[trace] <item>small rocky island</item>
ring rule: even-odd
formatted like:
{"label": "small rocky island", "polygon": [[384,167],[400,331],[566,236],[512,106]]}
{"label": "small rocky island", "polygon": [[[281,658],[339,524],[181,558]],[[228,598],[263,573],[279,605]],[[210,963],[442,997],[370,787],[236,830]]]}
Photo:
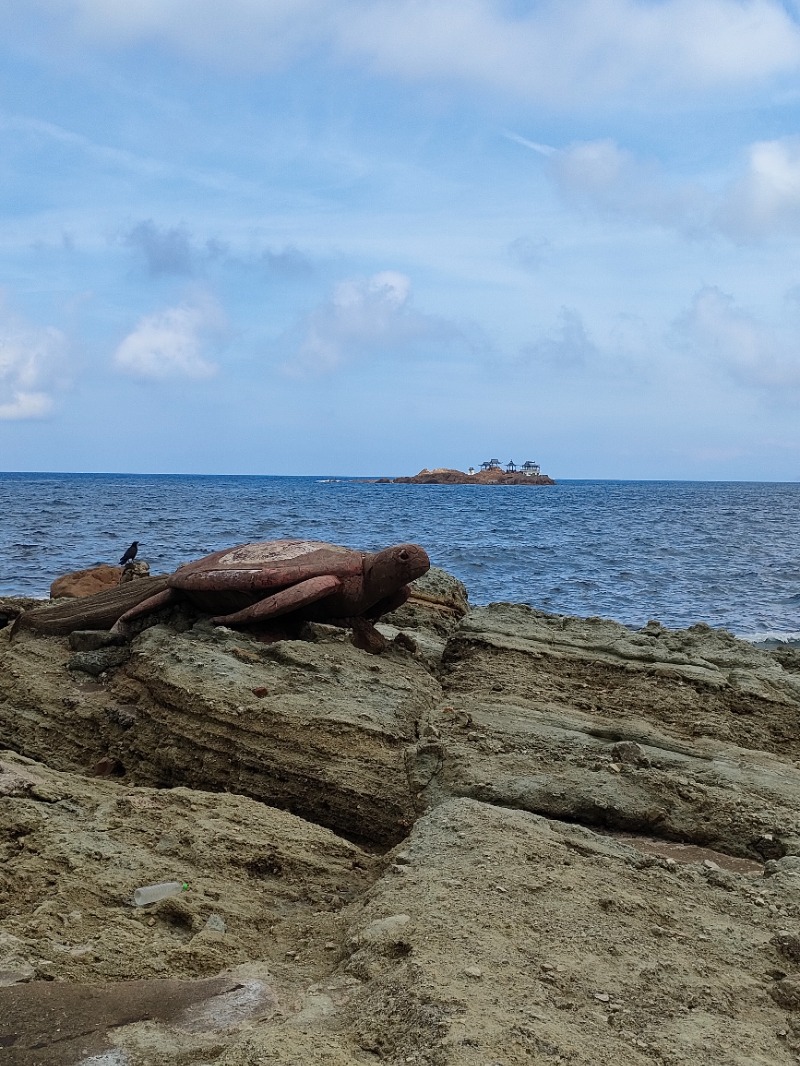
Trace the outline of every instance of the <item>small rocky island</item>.
{"label": "small rocky island", "polygon": [[537,464],[528,462],[519,468],[511,461],[504,470],[495,459],[482,465],[478,471],[470,468],[468,472],[449,468],[424,469],[414,476],[378,479],[378,483],[407,484],[468,484],[491,485],[553,485],[557,483],[548,476],[541,473]]}

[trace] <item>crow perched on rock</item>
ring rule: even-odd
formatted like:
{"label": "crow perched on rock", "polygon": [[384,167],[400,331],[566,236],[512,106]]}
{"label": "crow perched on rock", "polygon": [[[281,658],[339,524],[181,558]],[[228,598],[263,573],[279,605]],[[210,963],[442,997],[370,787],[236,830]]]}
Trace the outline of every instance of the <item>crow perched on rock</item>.
{"label": "crow perched on rock", "polygon": [[126,563],[134,560],[138,551],[138,541],[133,541],[132,543],[125,552],[120,559],[120,564],[126,564]]}

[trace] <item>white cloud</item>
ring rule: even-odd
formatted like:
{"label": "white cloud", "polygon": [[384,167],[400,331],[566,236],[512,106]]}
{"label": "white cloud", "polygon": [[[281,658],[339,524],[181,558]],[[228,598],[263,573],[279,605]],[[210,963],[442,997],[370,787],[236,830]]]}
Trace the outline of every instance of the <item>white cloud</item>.
{"label": "white cloud", "polygon": [[652,223],[694,234],[706,227],[709,210],[709,195],[696,185],[672,180],[658,162],[641,160],[612,140],[605,139],[575,144],[550,156],[547,166],[550,176],[566,200],[576,206],[609,215]]}
{"label": "white cloud", "polygon": [[769,323],[738,307],[731,296],[714,287],[706,287],[697,293],[688,311],[675,322],[675,338],[699,357],[717,363],[731,376],[745,385],[758,387],[779,396],[786,390],[800,389],[800,323],[795,316],[787,322]]}
{"label": "white cloud", "polygon": [[9,400],[0,404],[0,420],[22,420],[43,418],[50,414],[53,408],[53,399],[48,393],[9,389]]}
{"label": "white cloud", "polygon": [[43,418],[52,411],[54,404],[53,392],[63,384],[62,376],[67,345],[65,335],[55,328],[31,326],[12,313],[0,302],[0,420],[22,420]]}
{"label": "white cloud", "polygon": [[202,379],[213,376],[218,371],[218,366],[207,358],[208,350],[219,342],[224,326],[224,316],[214,301],[207,297],[198,297],[174,307],[143,317],[132,332],[120,343],[114,355],[114,363],[119,371],[144,379],[161,380],[176,378]]}
{"label": "white cloud", "polygon": [[367,4],[352,5],[337,27],[340,46],[363,58],[372,69],[404,77],[440,80],[443,76],[484,83],[522,96],[552,103],[584,104],[596,96],[622,96],[635,89],[660,92],[746,84],[796,67],[800,59],[800,31],[778,0],[624,0],[543,0],[522,16],[491,0],[381,0]]}
{"label": "white cloud", "polygon": [[722,230],[735,239],[745,241],[800,231],[800,137],[788,137],[780,139],[755,143],[749,147],[746,171],[743,177],[733,185],[718,213],[717,223]]}
{"label": "white cloud", "polygon": [[162,43],[206,61],[240,71],[267,70],[318,50],[385,75],[417,80],[457,79],[494,87],[532,100],[576,104],[602,96],[627,94],[633,90],[664,92],[744,85],[796,69],[800,60],[800,30],[780,0],[543,0],[521,15],[495,0],[263,0],[141,0],[133,5],[122,0],[33,0],[55,17],[60,15],[78,34],[111,46],[147,41]]}
{"label": "white cloud", "polygon": [[332,371],[349,358],[369,352],[386,352],[427,340],[446,342],[458,335],[458,330],[444,320],[416,311],[411,304],[411,282],[405,274],[393,271],[383,271],[364,279],[348,279],[337,283],[330,298],[307,315],[301,324],[302,337],[294,360],[287,369],[304,372]]}
{"label": "white cloud", "polygon": [[[800,136],[749,144],[739,171],[721,189],[674,177],[657,161],[641,159],[611,139],[580,142],[547,155],[546,172],[566,202],[574,207],[621,219],[655,224],[693,237],[723,235],[740,244],[785,237],[800,232]],[[540,153],[540,146],[518,136],[513,140]]]}
{"label": "white cloud", "polygon": [[162,43],[212,64],[263,70],[282,65],[331,35],[327,25],[336,14],[336,5],[330,0],[230,0],[222,5],[215,0],[137,0],[136,4],[122,0],[37,0],[53,16],[61,16],[79,36],[110,47],[147,42]]}

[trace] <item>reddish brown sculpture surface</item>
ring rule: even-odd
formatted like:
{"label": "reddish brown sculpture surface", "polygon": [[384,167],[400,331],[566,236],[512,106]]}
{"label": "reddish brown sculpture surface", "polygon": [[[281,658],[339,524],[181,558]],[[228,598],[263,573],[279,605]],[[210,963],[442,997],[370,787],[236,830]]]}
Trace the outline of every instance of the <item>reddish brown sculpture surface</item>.
{"label": "reddish brown sculpture surface", "polygon": [[302,540],[279,540],[242,545],[218,552],[178,568],[173,574],[147,578],[80,600],[24,611],[15,622],[11,632],[23,630],[62,635],[78,630],[111,628],[111,633],[124,638],[129,632],[129,622],[169,604],[187,600],[211,617],[216,624],[240,627],[257,626],[286,615],[292,619],[336,622],[354,627],[363,645],[374,647],[381,641],[371,622],[404,603],[411,591],[407,584],[428,571],[430,563],[425,550],[414,544],[399,545],[370,554],[323,542]]}
{"label": "reddish brown sculpture surface", "polygon": [[424,548],[411,544],[398,545],[375,553],[366,553],[323,542],[298,540],[281,540],[242,545],[221,551],[183,566],[168,577],[168,587],[122,614],[111,631],[124,634],[130,620],[183,598],[210,614],[215,624],[248,627],[286,614],[301,620],[334,621],[373,620],[401,605],[409,597],[408,583],[428,571],[430,563]]}

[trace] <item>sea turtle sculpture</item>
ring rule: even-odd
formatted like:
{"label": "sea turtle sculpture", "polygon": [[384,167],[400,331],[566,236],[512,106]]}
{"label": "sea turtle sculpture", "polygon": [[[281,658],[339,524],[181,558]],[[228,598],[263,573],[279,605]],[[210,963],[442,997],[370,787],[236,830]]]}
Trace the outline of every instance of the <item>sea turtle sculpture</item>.
{"label": "sea turtle sculpture", "polygon": [[304,540],[279,540],[247,544],[223,550],[186,564],[142,591],[142,598],[132,605],[129,598],[109,620],[110,599],[107,593],[65,606],[39,609],[20,616],[21,627],[61,633],[111,625],[111,633],[126,637],[132,620],[184,599],[209,614],[215,624],[237,627],[257,626],[284,615],[299,620],[326,621],[354,626],[365,644],[374,643],[373,621],[404,603],[410,593],[408,583],[428,572],[430,561],[423,547],[405,543],[370,554],[323,542]]}

